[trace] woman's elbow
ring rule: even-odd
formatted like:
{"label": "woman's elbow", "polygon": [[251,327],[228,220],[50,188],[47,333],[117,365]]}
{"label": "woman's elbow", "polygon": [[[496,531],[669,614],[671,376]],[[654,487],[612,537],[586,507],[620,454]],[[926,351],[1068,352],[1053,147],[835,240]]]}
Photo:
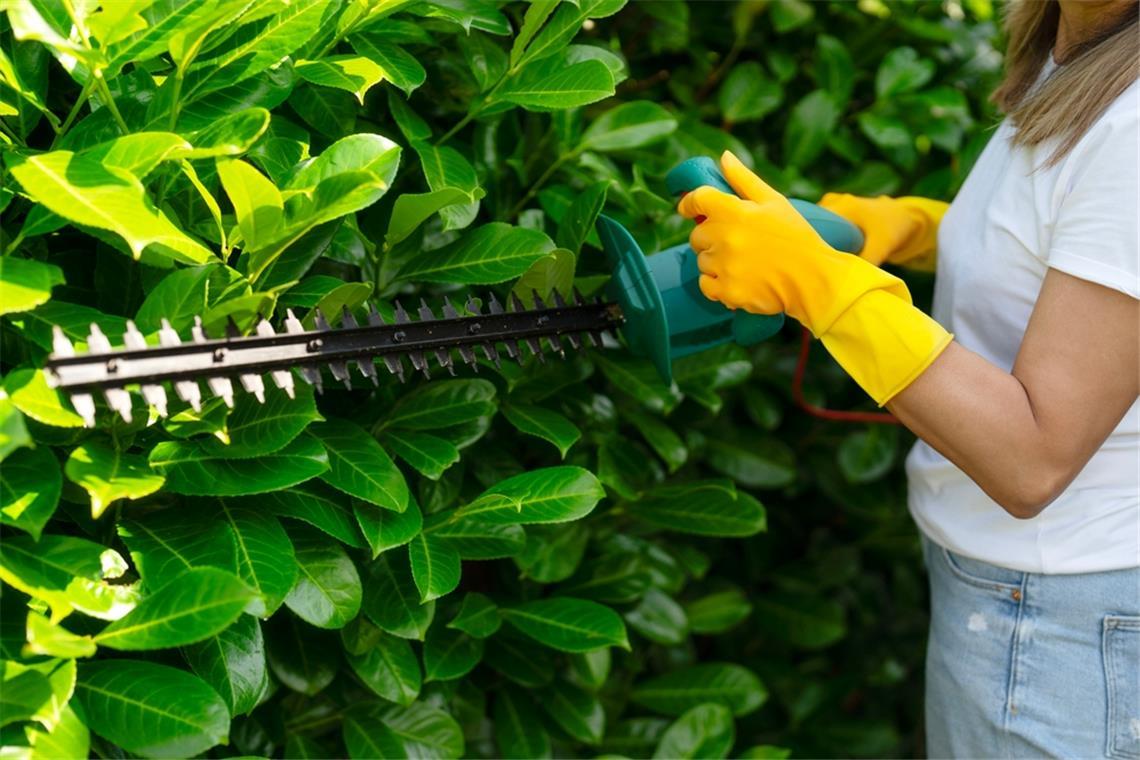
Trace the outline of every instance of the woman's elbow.
{"label": "woman's elbow", "polygon": [[1076,474],[1066,467],[1043,467],[1034,469],[1025,476],[1008,483],[1006,488],[995,499],[1004,510],[1014,518],[1026,520],[1036,517],[1063,493]]}

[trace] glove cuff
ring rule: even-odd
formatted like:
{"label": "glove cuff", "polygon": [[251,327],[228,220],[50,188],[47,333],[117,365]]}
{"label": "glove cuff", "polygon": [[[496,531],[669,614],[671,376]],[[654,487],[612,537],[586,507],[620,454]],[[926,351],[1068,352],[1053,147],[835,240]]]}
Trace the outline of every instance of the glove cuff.
{"label": "glove cuff", "polygon": [[853,302],[820,337],[823,344],[835,359],[862,388],[881,406],[907,387],[922,374],[952,341],[953,336],[930,317],[911,305],[908,292],[904,298],[889,290],[878,289],[867,292]]}

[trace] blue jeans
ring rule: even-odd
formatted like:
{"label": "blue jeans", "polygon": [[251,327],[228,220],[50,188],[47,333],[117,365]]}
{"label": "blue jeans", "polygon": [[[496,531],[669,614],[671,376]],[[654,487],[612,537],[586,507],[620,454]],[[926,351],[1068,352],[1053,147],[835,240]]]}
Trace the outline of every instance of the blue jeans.
{"label": "blue jeans", "polygon": [[924,539],[932,596],[932,615],[927,656],[926,707],[927,750],[930,757],[1010,758],[1043,757],[1140,759],[1140,569],[1072,575],[1047,575],[1014,571],[960,556]]}

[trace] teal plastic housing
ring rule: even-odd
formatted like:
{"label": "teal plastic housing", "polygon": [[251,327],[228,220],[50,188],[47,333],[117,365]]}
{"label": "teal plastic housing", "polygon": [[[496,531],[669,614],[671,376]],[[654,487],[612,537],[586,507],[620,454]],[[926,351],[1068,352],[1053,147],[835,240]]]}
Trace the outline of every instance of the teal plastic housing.
{"label": "teal plastic housing", "polygon": [[[761,315],[731,310],[705,297],[700,291],[696,255],[686,243],[647,256],[622,224],[604,215],[599,216],[596,227],[613,274],[606,290],[607,297],[621,306],[626,321],[622,332],[632,352],[652,361],[663,379],[672,383],[672,360],[730,342],[751,347],[780,331],[785,315]],[[855,253],[863,247],[862,231],[848,221],[810,202],[792,199],[793,206],[834,249]],[[712,158],[700,157],[685,161],[670,171],[666,178],[667,187],[675,197],[707,184],[728,193],[733,192]]]}

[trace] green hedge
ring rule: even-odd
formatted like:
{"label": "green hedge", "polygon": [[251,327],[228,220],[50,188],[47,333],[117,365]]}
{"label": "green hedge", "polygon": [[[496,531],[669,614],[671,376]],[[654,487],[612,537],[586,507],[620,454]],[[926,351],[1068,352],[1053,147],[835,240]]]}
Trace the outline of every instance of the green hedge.
{"label": "green hedge", "polygon": [[[625,223],[648,252],[685,240],[662,180],[678,160],[732,149],[783,191],[813,200],[826,190],[950,196],[984,143],[995,117],[984,102],[1000,64],[990,3],[772,2],[290,0],[0,0],[0,314],[0,407],[3,744],[11,757],[124,756],[448,757],[893,755],[919,753],[924,581],[899,466],[909,440],[898,429],[818,423],[789,402],[798,327],[751,351],[728,347],[677,362],[677,385],[664,386],[649,365],[616,348],[402,385],[382,371],[380,388],[346,391],[326,377],[323,396],[300,383],[296,402],[271,386],[264,407],[241,393],[233,411],[213,398],[198,413],[179,400],[161,421],[136,397],[130,424],[103,408],[90,431],[37,370],[51,347],[51,324],[82,345],[93,321],[117,343],[128,318],[153,340],[164,317],[187,338],[196,314],[211,332],[292,311],[310,326],[316,315],[426,303],[600,287],[607,275],[591,224],[602,209]],[[818,349],[809,366],[809,399],[841,408],[869,403]]]}

